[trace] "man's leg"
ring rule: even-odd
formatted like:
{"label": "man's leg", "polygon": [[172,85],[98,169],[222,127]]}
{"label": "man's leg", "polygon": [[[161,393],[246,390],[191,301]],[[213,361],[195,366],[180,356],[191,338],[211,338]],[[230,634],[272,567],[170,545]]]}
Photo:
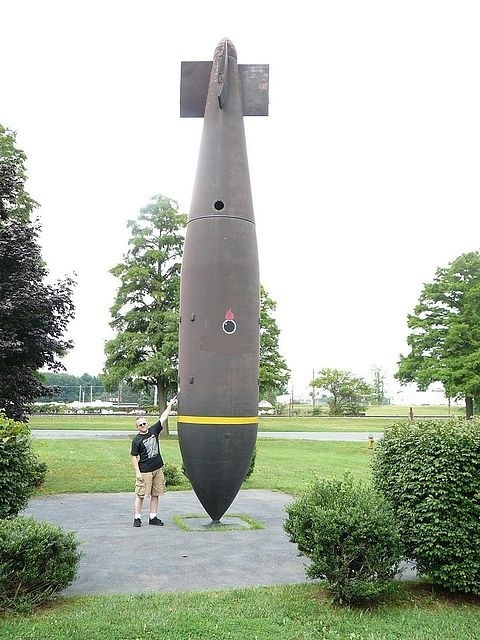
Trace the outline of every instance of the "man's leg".
{"label": "man's leg", "polygon": [[165,481],[162,469],[159,469],[152,473],[152,484],[150,494],[150,511],[149,524],[158,525],[163,526],[164,523],[157,517],[157,511],[158,507],[159,495],[164,495],[165,491]]}
{"label": "man's leg", "polygon": [[141,525],[141,515],[143,504],[144,497],[136,495],[135,501],[134,512],[134,519],[133,526],[138,527],[142,526]]}
{"label": "man's leg", "polygon": [[150,518],[151,518],[157,515],[158,506],[158,502],[159,500],[158,496],[154,496],[152,495],[150,499]]}
{"label": "man's leg", "polygon": [[137,495],[135,499],[135,517],[141,517],[141,514],[143,506],[143,502],[144,498],[140,496]]}
{"label": "man's leg", "polygon": [[158,503],[159,499],[158,496],[151,496],[150,501],[150,507],[149,524],[163,526],[163,521],[158,518],[157,515]]}

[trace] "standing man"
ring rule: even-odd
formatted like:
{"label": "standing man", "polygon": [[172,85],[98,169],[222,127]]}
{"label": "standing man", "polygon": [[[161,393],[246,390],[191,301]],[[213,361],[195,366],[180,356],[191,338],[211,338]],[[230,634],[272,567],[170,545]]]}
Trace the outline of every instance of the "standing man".
{"label": "standing man", "polygon": [[133,527],[141,527],[142,523],[141,515],[144,497],[150,495],[150,508],[149,525],[163,526],[164,522],[157,517],[158,497],[165,494],[165,480],[162,468],[164,464],[160,451],[158,438],[176,400],[174,397],[169,403],[157,422],[149,428],[145,417],[136,418],[137,435],[133,438],[131,448],[132,464],[136,475],[135,494],[136,494]]}

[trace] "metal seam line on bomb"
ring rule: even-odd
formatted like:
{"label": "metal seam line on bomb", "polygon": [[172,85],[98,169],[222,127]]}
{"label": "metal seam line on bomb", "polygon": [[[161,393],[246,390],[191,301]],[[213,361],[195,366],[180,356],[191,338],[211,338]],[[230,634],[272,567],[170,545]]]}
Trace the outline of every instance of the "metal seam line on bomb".
{"label": "metal seam line on bomb", "polygon": [[205,117],[185,242],[181,279],[181,315],[179,349],[179,383],[177,429],[184,466],[196,495],[213,521],[218,521],[228,508],[238,492],[247,472],[255,446],[258,423],[259,292],[258,259],[243,115],[268,115],[268,65],[238,65],[236,51],[231,42],[225,38],[216,48],[213,62],[182,62],[180,111],[182,117]]}

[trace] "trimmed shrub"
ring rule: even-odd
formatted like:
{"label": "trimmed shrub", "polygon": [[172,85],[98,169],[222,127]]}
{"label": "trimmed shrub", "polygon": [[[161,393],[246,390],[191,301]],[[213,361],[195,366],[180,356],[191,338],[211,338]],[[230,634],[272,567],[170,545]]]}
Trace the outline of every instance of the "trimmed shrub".
{"label": "trimmed shrub", "polygon": [[316,478],[308,487],[303,494],[286,508],[288,516],[284,526],[292,541],[296,543],[301,553],[310,559],[311,563],[306,570],[307,577],[324,579],[333,599],[340,603],[351,604],[372,601],[393,591],[394,587],[393,579],[398,569],[398,564],[401,558],[401,543],[391,508],[381,495],[370,486],[362,483],[354,483],[350,476],[346,475],[341,479],[337,478],[330,479]]}
{"label": "trimmed shrub", "polygon": [[20,517],[13,519],[0,521],[0,610],[19,609],[42,603],[51,598],[53,594],[67,587],[75,578],[81,554],[77,549],[78,543],[73,532],[66,533],[62,528],[46,522],[38,522],[32,517]]}
{"label": "trimmed shrub", "polygon": [[419,575],[428,576],[432,583],[452,591],[480,594],[480,419],[458,419],[444,420],[419,420],[395,423],[385,430],[384,437],[378,442],[372,463],[375,484],[392,504],[408,557],[415,562]]}
{"label": "trimmed shrub", "polygon": [[177,466],[171,463],[166,463],[163,468],[163,471],[165,479],[166,485],[174,486],[182,484],[182,478],[179,470]]}
{"label": "trimmed shrub", "polygon": [[30,431],[25,424],[19,423],[0,415],[0,518],[14,517],[27,505],[28,500],[35,491],[35,487],[40,485],[44,480],[47,468],[45,464],[39,461],[37,457],[31,450],[31,444]]}
{"label": "trimmed shrub", "polygon": [[71,412],[71,408],[67,404],[61,403],[51,402],[53,403],[34,403],[29,406],[29,410],[33,415],[44,414],[63,414]]}
{"label": "trimmed shrub", "polygon": [[45,480],[46,475],[48,468],[45,462],[39,460],[34,458],[32,462],[32,481],[35,488],[41,487]]}
{"label": "trimmed shrub", "polygon": [[257,453],[257,445],[255,445],[250,463],[249,468],[245,477],[246,481],[252,474],[255,468],[256,459]]}

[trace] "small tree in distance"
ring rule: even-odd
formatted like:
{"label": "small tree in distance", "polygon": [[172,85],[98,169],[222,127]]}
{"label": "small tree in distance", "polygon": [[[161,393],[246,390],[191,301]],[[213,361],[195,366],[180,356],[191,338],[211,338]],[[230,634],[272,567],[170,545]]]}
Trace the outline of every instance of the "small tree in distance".
{"label": "small tree in distance", "polygon": [[371,398],[374,404],[378,405],[378,406],[389,403],[388,399],[385,396],[385,374],[383,370],[379,367],[375,366],[372,371],[373,377],[372,388],[373,392]]}
{"label": "small tree in distance", "polygon": [[372,393],[372,388],[363,378],[355,377],[348,371],[336,369],[324,368],[319,371],[317,377],[311,382],[311,386],[320,388],[328,391],[331,395],[328,401],[329,415],[336,416],[347,414],[356,415],[365,410],[365,403],[366,397]]}

